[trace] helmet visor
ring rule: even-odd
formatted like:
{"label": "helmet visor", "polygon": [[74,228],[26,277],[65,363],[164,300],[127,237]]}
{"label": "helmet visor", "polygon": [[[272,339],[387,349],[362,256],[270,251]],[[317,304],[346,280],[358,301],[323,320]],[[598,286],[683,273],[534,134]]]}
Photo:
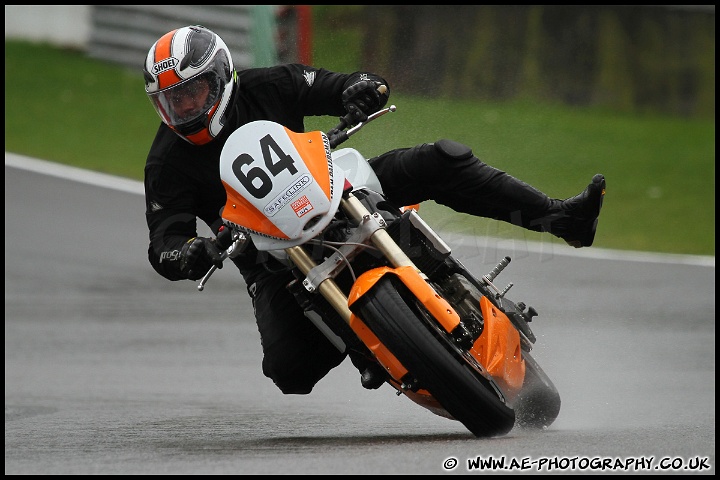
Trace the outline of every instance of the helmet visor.
{"label": "helmet visor", "polygon": [[152,104],[164,122],[170,126],[177,127],[193,122],[202,116],[217,102],[220,97],[224,84],[215,72],[209,71],[163,90],[149,95]]}

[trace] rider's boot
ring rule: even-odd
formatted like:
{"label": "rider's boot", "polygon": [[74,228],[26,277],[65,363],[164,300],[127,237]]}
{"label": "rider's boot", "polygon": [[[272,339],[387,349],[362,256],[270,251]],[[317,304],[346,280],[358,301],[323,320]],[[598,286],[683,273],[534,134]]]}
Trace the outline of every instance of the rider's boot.
{"label": "rider's boot", "polygon": [[595,237],[600,211],[602,207],[606,186],[604,175],[596,174],[586,189],[576,196],[563,200],[551,199],[551,204],[546,217],[542,219],[548,232],[562,239],[575,248],[588,247],[592,245]]}
{"label": "rider's boot", "polygon": [[603,174],[596,174],[585,190],[578,195],[563,200],[551,198],[535,188],[509,175],[504,175],[496,192],[507,207],[506,216],[499,217],[533,231],[548,232],[562,239],[575,248],[588,247],[593,244],[604,196],[606,183]]}

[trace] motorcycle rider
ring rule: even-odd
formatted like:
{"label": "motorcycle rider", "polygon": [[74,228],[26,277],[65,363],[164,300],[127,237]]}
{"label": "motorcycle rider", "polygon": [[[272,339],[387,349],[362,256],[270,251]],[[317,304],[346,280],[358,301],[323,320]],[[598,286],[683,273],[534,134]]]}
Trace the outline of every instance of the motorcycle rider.
{"label": "motorcycle rider", "polygon": [[[149,260],[154,269],[168,280],[198,280],[214,265],[221,268],[220,253],[214,239],[197,236],[197,219],[204,221],[216,235],[222,223],[220,215],[227,198],[219,174],[219,155],[230,133],[253,120],[272,120],[296,132],[304,132],[304,116],[353,114],[356,124],[385,105],[389,97],[389,82],[375,74],[360,72],[348,74],[297,64],[235,70],[231,55],[222,38],[203,26],[187,26],[167,32],[150,48],[143,68],[146,92],[162,121],[147,156],[145,171],[146,218],[149,229]],[[548,232],[579,248],[592,246],[605,189],[605,178],[598,173],[582,193],[564,200],[551,198],[531,186],[479,160],[468,147],[446,138],[434,142],[390,151],[370,160],[388,199],[398,206],[416,204],[430,199],[460,212],[496,219],[541,232]],[[305,316],[286,286],[294,277],[289,271],[281,269],[252,247],[233,260],[244,279],[251,297],[263,351],[262,370],[284,394],[309,394],[316,383],[348,356],[361,373],[361,382],[365,388],[378,388],[384,382],[384,370],[350,352],[340,352]],[[382,94],[378,91],[380,84],[388,87]]]}

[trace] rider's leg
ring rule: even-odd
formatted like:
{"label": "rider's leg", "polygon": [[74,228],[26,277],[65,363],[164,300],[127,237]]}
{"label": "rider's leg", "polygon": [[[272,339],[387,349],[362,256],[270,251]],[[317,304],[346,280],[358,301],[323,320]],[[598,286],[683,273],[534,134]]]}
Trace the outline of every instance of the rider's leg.
{"label": "rider's leg", "polygon": [[605,190],[605,178],[601,175],[596,175],[586,189],[578,195],[564,200],[551,198],[528,184],[502,171],[483,163],[474,155],[469,147],[450,140],[441,140],[433,144],[423,144],[412,148],[395,150],[370,160],[371,165],[378,175],[385,193],[397,205],[410,205],[426,200],[433,200],[460,212],[505,221],[531,230],[551,233],[563,239],[573,247],[592,246]]}
{"label": "rider's leg", "polygon": [[[306,316],[291,292],[286,287],[295,277],[288,272],[270,274],[261,266],[255,269],[241,269],[252,300],[263,351],[262,371],[285,394],[309,394],[317,382],[345,359],[346,353],[340,351]],[[361,374],[361,383],[365,388],[372,389],[378,388],[385,382],[386,374],[378,364],[351,350],[349,355],[353,364]]]}
{"label": "rider's leg", "polygon": [[252,299],[263,351],[262,370],[284,394],[307,394],[311,392],[315,384],[344,360],[346,354],[338,350],[303,313],[302,309],[285,286],[295,277],[289,272],[271,274],[267,272],[253,278],[252,283],[248,282],[248,292]]}

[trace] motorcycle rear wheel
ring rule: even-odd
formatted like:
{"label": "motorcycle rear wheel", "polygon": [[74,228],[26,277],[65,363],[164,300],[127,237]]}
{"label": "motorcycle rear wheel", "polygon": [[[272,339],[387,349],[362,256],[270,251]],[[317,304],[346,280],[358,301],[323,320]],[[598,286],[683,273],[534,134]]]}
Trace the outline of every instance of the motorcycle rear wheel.
{"label": "motorcycle rear wheel", "polygon": [[453,418],[459,421],[477,437],[489,437],[505,435],[513,428],[515,421],[515,412],[471,367],[449,351],[446,340],[437,338],[435,333],[418,315],[401,294],[405,287],[400,281],[391,276],[386,276],[378,281],[371,291],[358,301],[358,314],[379,339],[412,374],[420,388],[427,390]]}
{"label": "motorcycle rear wheel", "polygon": [[523,352],[526,368],[525,378],[522,390],[513,404],[516,414],[517,425],[529,429],[540,429],[548,427],[553,423],[559,414],[561,405],[560,395],[554,384],[532,356],[527,352]]}

